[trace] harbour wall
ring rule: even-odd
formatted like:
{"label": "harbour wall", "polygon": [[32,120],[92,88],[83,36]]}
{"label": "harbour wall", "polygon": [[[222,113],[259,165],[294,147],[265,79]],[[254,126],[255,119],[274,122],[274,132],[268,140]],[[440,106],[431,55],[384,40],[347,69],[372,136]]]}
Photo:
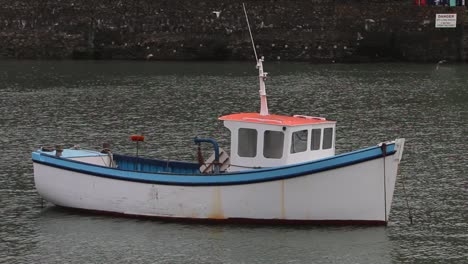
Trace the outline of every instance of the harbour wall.
{"label": "harbour wall", "polygon": [[[268,60],[285,60],[319,62],[358,62],[391,61],[430,62],[443,60],[454,61],[468,61],[468,15],[465,7],[417,6],[410,0],[230,0],[117,0],[39,0],[35,1],[19,0],[14,1],[0,0],[0,58],[35,59],[137,59],[160,60],[244,60],[254,58],[241,2],[245,2],[257,48],[257,52]],[[435,14],[457,13],[457,28],[435,28]]]}

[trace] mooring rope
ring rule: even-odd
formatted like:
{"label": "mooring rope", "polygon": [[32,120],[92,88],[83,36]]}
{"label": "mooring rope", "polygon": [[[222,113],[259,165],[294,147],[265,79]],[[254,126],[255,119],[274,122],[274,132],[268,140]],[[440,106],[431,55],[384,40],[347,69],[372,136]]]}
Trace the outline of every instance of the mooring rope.
{"label": "mooring rope", "polygon": [[384,189],[384,205],[385,215],[384,213],[385,218],[385,222],[387,222],[387,204],[386,183],[386,161],[387,147],[386,143],[382,143],[381,147],[383,158],[383,177],[384,183],[383,181]]}
{"label": "mooring rope", "polygon": [[[408,215],[410,222],[411,226],[413,223],[413,217],[411,207],[410,207],[408,198],[405,185],[405,181],[406,177],[402,176],[401,175],[402,180],[402,183],[404,195],[406,203],[406,204],[408,211]],[[399,172],[398,173],[399,175]]]}

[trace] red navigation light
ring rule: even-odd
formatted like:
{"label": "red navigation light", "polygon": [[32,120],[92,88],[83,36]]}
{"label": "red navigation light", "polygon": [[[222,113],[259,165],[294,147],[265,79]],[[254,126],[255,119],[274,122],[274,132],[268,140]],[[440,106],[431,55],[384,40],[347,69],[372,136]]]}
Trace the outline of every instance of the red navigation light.
{"label": "red navigation light", "polygon": [[133,141],[144,141],[144,136],[142,135],[133,135],[129,137],[131,138],[130,139]]}

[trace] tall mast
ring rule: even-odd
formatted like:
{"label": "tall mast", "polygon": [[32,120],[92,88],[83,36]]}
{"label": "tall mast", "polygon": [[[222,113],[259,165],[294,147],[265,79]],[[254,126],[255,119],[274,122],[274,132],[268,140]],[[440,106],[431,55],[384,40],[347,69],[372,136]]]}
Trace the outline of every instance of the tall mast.
{"label": "tall mast", "polygon": [[267,100],[267,96],[266,91],[265,82],[267,75],[267,73],[263,71],[263,61],[264,61],[263,57],[258,60],[257,67],[259,71],[259,80],[260,90],[259,90],[261,106],[260,107],[260,115],[269,115]]}
{"label": "tall mast", "polygon": [[248,27],[252,45],[255,57],[257,64],[256,66],[259,71],[259,84],[260,88],[259,92],[260,96],[260,115],[264,116],[269,115],[267,100],[265,81],[267,76],[267,73],[263,71],[263,64],[264,58],[258,58],[254,41],[251,30],[249,21],[244,3],[243,2],[243,7]]}

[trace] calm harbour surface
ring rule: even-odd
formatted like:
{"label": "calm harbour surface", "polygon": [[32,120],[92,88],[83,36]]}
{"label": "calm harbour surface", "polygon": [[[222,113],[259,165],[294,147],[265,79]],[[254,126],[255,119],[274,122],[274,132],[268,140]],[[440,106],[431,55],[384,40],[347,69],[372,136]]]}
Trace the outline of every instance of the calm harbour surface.
{"label": "calm harbour surface", "polygon": [[[1,61],[0,66],[0,139],[2,150],[0,161],[0,263],[468,263],[468,65],[441,65],[437,70],[435,65],[399,64],[322,65],[266,62],[265,69],[271,76],[267,81],[270,113],[323,116],[337,121],[337,154],[401,137],[407,138],[388,227],[340,226],[287,226],[199,224],[95,215],[62,209],[47,203],[43,207],[34,186],[31,152],[39,147],[59,144],[99,149],[103,142],[110,142],[114,153],[134,154],[136,146],[128,139],[131,134],[145,134],[146,141],[141,151],[144,156],[175,160],[195,160],[196,148],[192,141],[194,136],[213,137],[228,150],[228,134],[216,117],[233,112],[258,112],[259,105],[256,63],[225,62],[185,63],[181,62],[73,61]],[[410,226],[403,187],[414,215],[414,224]]]}

